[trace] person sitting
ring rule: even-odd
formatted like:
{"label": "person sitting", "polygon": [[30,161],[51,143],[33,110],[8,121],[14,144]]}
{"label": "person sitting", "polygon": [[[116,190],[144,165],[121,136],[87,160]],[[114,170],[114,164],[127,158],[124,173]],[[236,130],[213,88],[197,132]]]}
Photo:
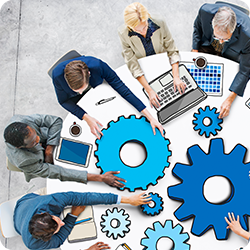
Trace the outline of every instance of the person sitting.
{"label": "person sitting", "polygon": [[150,122],[155,135],[155,128],[158,128],[163,137],[163,128],[159,122],[153,118],[146,108],[146,107],[130,90],[121,80],[113,70],[103,61],[94,57],[88,56],[82,56],[80,57],[65,61],[56,66],[52,73],[52,78],[58,101],[61,106],[76,116],[81,120],[85,120],[90,128],[91,132],[100,140],[100,135],[103,135],[98,125],[102,127],[102,124],[83,110],[77,103],[83,96],[83,92],[90,86],[94,88],[103,83],[103,79],[126,100],[145,116]]}
{"label": "person sitting", "polygon": [[4,131],[4,136],[6,148],[6,154],[10,163],[20,169],[24,174],[27,182],[34,178],[39,177],[55,179],[58,179],[62,181],[73,181],[80,182],[85,184],[89,181],[96,181],[103,182],[111,186],[118,187],[124,187],[124,180],[114,175],[119,173],[119,171],[110,171],[101,175],[91,174],[83,170],[76,170],[64,168],[53,164],[53,150],[59,143],[62,126],[62,118],[50,115],[33,114],[28,116],[24,115],[17,115],[13,116]]}
{"label": "person sitting", "polygon": [[[15,230],[22,236],[23,241],[27,248],[32,249],[44,249],[57,248],[61,246],[71,232],[75,224],[77,218],[87,205],[110,204],[115,204],[124,203],[136,206],[143,204],[147,204],[151,202],[151,196],[144,193],[133,195],[129,197],[121,196],[110,193],[92,193],[88,192],[84,193],[74,192],[65,192],[61,193],[56,193],[42,196],[32,193],[26,195],[17,201],[14,211],[14,215],[13,217]],[[62,221],[59,216],[66,206],[72,206],[71,213],[66,216]]]}
{"label": "person sitting", "polygon": [[215,3],[217,4],[206,4],[202,5],[194,22],[193,41],[193,52],[202,52],[221,56],[232,60],[239,63],[239,71],[236,75],[229,89],[231,92],[224,102],[221,104],[219,119],[228,116],[230,111],[231,106],[237,95],[242,97],[250,75],[250,66],[249,62],[250,58],[250,18],[243,12],[233,7],[229,8],[223,4]]}
{"label": "person sitting", "polygon": [[180,58],[179,53],[169,30],[165,22],[162,18],[154,16],[151,17],[146,8],[140,3],[136,2],[127,6],[124,11],[124,18],[125,24],[118,28],[118,32],[122,47],[122,54],[128,67],[134,78],[136,78],[141,84],[148,94],[151,107],[153,106],[157,107],[161,106],[159,102],[160,98],[149,85],[139,64],[138,59],[151,55],[160,53],[167,52],[172,69],[174,82],[174,91],[178,90],[181,94],[185,92],[186,84],[179,79],[179,69],[178,67]]}

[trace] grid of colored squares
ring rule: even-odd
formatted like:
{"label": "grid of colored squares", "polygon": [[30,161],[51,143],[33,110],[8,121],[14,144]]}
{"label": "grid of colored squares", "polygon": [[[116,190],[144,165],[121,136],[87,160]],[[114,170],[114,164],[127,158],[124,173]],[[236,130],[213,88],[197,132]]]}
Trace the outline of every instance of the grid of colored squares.
{"label": "grid of colored squares", "polygon": [[197,83],[200,88],[209,95],[214,96],[220,96],[222,95],[222,91],[223,81],[222,83],[223,77],[223,64],[207,64],[207,66],[203,69],[199,69],[193,64],[195,63],[185,63],[185,65]]}

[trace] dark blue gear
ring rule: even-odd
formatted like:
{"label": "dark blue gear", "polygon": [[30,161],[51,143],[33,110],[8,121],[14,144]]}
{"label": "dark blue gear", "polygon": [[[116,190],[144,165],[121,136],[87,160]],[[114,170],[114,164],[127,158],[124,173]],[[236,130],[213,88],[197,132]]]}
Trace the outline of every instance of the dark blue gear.
{"label": "dark blue gear", "polygon": [[152,192],[150,193],[149,193],[152,198],[152,202],[154,202],[154,206],[152,207],[148,206],[150,205],[148,204],[141,205],[142,211],[144,213],[147,215],[149,215],[153,216],[158,215],[162,210],[163,212],[163,204],[162,197],[160,197],[157,193],[153,194]]}
{"label": "dark blue gear", "polygon": [[[216,238],[220,240],[224,240],[228,238],[228,233],[227,224],[224,218],[228,215],[228,212],[232,212],[236,215],[239,215],[241,226],[248,231],[247,215],[250,215],[249,209],[250,205],[250,200],[246,196],[246,190],[250,190],[250,181],[248,175],[250,168],[250,163],[244,163],[244,159],[246,154],[246,148],[240,144],[237,144],[233,150],[229,154],[225,154],[223,140],[220,138],[210,140],[210,147],[207,155],[198,145],[191,146],[187,151],[188,158],[191,165],[177,163],[172,171],[174,176],[181,180],[181,183],[168,188],[168,194],[171,199],[184,202],[174,213],[174,214],[178,220],[183,221],[193,217],[194,219],[191,231],[194,235],[199,236],[203,235],[208,230],[212,228],[214,229]],[[215,176],[221,176],[227,178],[231,186],[231,194],[228,199],[219,204],[211,203],[205,199],[203,192],[204,183],[209,178],[214,177]]]}
{"label": "dark blue gear", "polygon": [[[115,241],[118,237],[119,236],[123,238],[125,235],[126,232],[127,234],[130,230],[128,226],[132,223],[130,222],[132,221],[128,220],[129,216],[128,214],[125,214],[125,210],[123,209],[122,209],[118,211],[118,207],[114,207],[112,211],[108,209],[106,210],[106,214],[105,214],[101,216],[102,220],[100,223],[102,232],[106,232],[106,236],[110,238],[112,236]],[[117,226],[115,227],[112,226],[112,221],[115,220],[117,221]]]}
{"label": "dark blue gear", "polygon": [[[97,149],[94,153],[98,160],[96,166],[101,168],[103,173],[110,171],[115,171],[119,170],[120,172],[117,176],[126,180],[125,187],[120,189],[127,189],[132,192],[136,189],[141,189],[146,190],[149,184],[156,185],[158,179],[164,177],[164,169],[169,166],[168,159],[172,152],[168,149],[169,141],[163,137],[158,129],[156,129],[156,135],[154,135],[150,124],[145,117],[137,118],[133,115],[132,115],[126,119],[124,116],[120,116],[116,122],[112,121],[108,123],[108,128],[102,130],[103,135],[100,140],[96,140]],[[136,167],[132,167],[125,165],[120,158],[120,150],[124,144],[131,141],[139,143],[145,147],[146,153],[146,159],[142,164]]]}
{"label": "dark blue gear", "polygon": [[[219,125],[223,122],[223,119],[219,119],[218,117],[219,115],[218,111],[216,114],[217,108],[212,108],[211,110],[209,106],[206,106],[204,110],[201,108],[198,109],[198,113],[194,113],[195,120],[193,120],[194,128],[195,131],[199,130],[199,135],[201,136],[205,133],[206,138],[209,138],[212,133],[214,136],[223,128]],[[210,120],[210,124],[206,125],[204,123],[204,119],[207,118]]]}
{"label": "dark blue gear", "polygon": [[154,225],[154,229],[148,228],[146,229],[145,233],[147,237],[148,238],[145,238],[141,239],[141,246],[145,246],[144,250],[156,250],[157,248],[157,243],[161,237],[167,237],[171,239],[174,243],[174,245],[173,250],[188,250],[190,249],[190,245],[186,243],[189,239],[189,237],[188,233],[182,233],[183,228],[180,224],[176,225],[173,229],[172,220],[167,220],[164,226],[162,226],[160,222],[154,222],[153,227]]}

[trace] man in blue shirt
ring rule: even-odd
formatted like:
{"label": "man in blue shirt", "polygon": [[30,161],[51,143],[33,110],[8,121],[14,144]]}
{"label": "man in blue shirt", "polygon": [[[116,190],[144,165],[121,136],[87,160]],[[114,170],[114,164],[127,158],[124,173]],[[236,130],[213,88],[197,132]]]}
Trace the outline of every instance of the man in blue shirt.
{"label": "man in blue shirt", "polygon": [[104,80],[125,99],[147,118],[150,122],[155,135],[155,128],[158,128],[163,136],[163,128],[160,123],[153,118],[146,108],[146,107],[130,90],[121,80],[113,70],[104,62],[96,58],[88,56],[83,56],[60,63],[53,71],[52,76],[53,82],[58,101],[63,107],[81,120],[85,120],[89,126],[93,134],[100,140],[99,134],[103,135],[98,125],[103,126],[100,122],[86,113],[86,111],[76,104],[83,97],[82,93],[90,86],[94,88],[102,83]]}
{"label": "man in blue shirt", "polygon": [[[15,229],[22,237],[24,244],[30,249],[47,249],[60,247],[71,232],[75,224],[78,215],[84,210],[86,205],[112,204],[126,203],[135,206],[151,203],[151,196],[144,193],[133,195],[129,197],[120,196],[115,194],[107,193],[92,193],[64,192],[41,196],[33,193],[25,195],[17,201],[13,216]],[[69,205],[72,206],[71,214],[68,214],[62,221],[59,217],[64,208]]]}

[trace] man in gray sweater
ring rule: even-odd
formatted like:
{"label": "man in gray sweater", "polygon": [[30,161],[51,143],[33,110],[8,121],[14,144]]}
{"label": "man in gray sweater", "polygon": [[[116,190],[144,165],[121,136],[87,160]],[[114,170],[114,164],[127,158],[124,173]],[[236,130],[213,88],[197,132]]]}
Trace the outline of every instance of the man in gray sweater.
{"label": "man in gray sweater", "polygon": [[59,144],[60,134],[62,127],[62,119],[56,116],[48,115],[35,114],[30,116],[20,115],[16,115],[12,117],[4,132],[4,136],[6,145],[6,154],[11,164],[12,164],[21,170],[24,174],[27,182],[34,178],[39,177],[57,179],[64,181],[75,181],[87,184],[87,181],[96,181],[103,182],[111,186],[118,187],[123,187],[124,183],[119,182],[124,180],[114,175],[120,172],[110,171],[102,175],[95,174],[91,174],[83,170],[79,170],[67,169],[53,164],[53,149]]}

